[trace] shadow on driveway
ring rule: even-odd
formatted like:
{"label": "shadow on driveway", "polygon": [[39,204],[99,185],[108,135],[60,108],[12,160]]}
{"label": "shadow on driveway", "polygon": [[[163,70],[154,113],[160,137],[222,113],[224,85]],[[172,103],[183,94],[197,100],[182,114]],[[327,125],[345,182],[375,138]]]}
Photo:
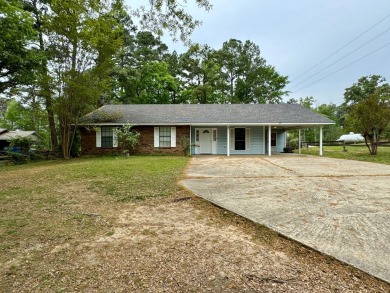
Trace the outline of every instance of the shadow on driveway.
{"label": "shadow on driveway", "polygon": [[390,283],[390,166],[372,163],[307,156],[237,157],[213,157],[193,157],[189,167],[187,177],[180,183],[197,195],[215,204],[251,220],[266,226],[288,237],[351,265]]}

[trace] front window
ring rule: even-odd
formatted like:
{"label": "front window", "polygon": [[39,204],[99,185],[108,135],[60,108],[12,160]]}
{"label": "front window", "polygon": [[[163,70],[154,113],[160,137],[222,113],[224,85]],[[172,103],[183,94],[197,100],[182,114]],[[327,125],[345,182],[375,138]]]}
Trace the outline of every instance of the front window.
{"label": "front window", "polygon": [[159,146],[162,147],[171,147],[171,127],[160,127],[159,132]]}
{"label": "front window", "polygon": [[101,146],[104,148],[108,148],[113,147],[113,128],[111,127],[102,127],[101,130]]}
{"label": "front window", "polygon": [[246,129],[244,128],[235,128],[235,150],[243,150],[247,149],[245,147],[246,138],[245,133],[246,135]]}

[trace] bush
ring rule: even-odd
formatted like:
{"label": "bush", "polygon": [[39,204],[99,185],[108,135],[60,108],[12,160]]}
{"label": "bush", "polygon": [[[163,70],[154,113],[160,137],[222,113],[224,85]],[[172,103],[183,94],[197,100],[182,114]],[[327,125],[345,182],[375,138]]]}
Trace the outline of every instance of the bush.
{"label": "bush", "polygon": [[22,164],[27,162],[31,160],[35,160],[39,158],[40,156],[31,147],[34,143],[34,141],[29,137],[15,137],[10,140],[10,144],[8,150],[7,148],[7,153],[9,156],[12,162],[16,164]]}

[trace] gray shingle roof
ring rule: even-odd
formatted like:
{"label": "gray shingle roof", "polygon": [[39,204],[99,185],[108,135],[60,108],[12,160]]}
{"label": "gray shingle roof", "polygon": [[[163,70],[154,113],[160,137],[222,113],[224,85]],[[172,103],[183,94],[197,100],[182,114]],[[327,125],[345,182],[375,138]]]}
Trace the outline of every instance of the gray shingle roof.
{"label": "gray shingle roof", "polygon": [[9,131],[0,134],[0,140],[5,141],[19,137],[22,138],[29,137],[34,140],[38,140],[39,138],[35,132],[36,131]]}
{"label": "gray shingle roof", "polygon": [[106,105],[88,114],[81,119],[80,124],[94,124],[114,123],[123,124],[128,122],[132,124],[147,125],[165,124],[169,125],[178,124],[257,124],[312,124],[316,125],[327,124],[333,124],[335,122],[302,106],[294,104],[130,104],[128,105]]}

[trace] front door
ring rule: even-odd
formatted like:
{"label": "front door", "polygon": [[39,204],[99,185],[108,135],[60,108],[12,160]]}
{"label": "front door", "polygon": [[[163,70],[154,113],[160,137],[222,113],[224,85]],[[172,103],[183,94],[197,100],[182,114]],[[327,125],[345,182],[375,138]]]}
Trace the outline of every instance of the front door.
{"label": "front door", "polygon": [[199,129],[199,140],[200,150],[200,154],[211,154],[212,152],[212,129]]}
{"label": "front door", "polygon": [[273,132],[271,134],[271,150],[272,152],[276,152],[277,150],[277,133]]}

